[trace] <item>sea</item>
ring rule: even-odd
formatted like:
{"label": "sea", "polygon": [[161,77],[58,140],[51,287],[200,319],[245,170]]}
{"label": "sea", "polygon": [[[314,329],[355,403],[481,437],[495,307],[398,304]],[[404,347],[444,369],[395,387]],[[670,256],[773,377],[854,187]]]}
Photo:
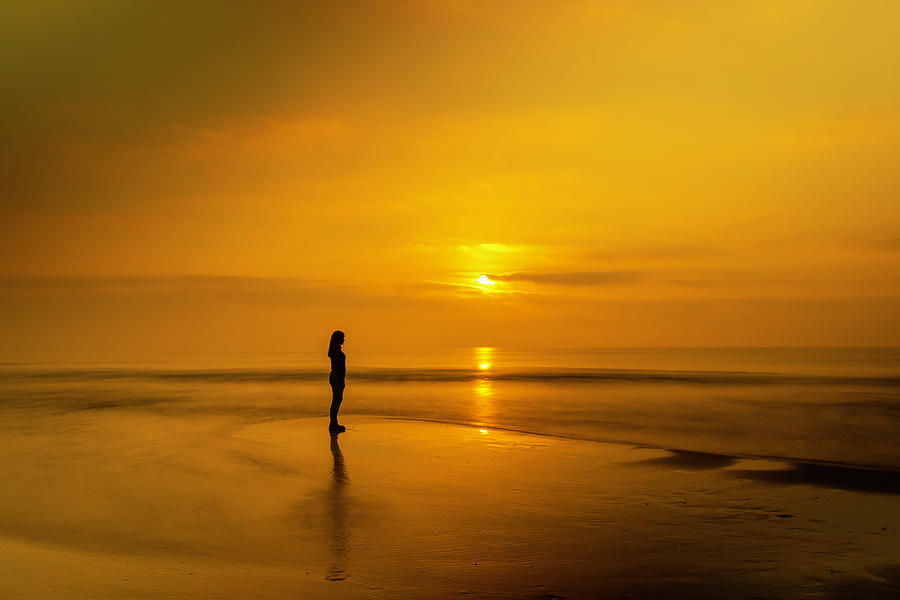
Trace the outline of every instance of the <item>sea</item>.
{"label": "sea", "polygon": [[[355,415],[459,424],[576,439],[625,443],[641,447],[740,457],[755,457],[900,472],[900,348],[564,348],[518,349],[483,347],[394,351],[357,351],[347,344],[348,376],[340,418],[352,433]],[[222,417],[250,423],[327,416],[331,395],[328,383],[329,363],[324,348],[294,353],[165,353],[122,356],[99,361],[7,362],[0,364],[0,430],[42,430],[65,414],[154,414],[169,417]]]}

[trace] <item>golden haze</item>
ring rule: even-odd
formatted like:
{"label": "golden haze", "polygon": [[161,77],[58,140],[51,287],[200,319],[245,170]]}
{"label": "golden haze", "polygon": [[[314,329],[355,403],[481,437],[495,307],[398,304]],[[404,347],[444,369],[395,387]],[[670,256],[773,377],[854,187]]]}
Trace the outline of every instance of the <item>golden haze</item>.
{"label": "golden haze", "polygon": [[129,348],[290,350],[317,344],[338,326],[358,344],[581,345],[895,345],[900,343],[900,209],[895,165],[900,137],[900,7],[890,2],[688,2],[671,3],[595,2],[474,2],[300,3],[292,7],[193,3],[184,9],[158,4],[9,2],[0,8],[3,126],[0,209],[0,315],[7,356]]}

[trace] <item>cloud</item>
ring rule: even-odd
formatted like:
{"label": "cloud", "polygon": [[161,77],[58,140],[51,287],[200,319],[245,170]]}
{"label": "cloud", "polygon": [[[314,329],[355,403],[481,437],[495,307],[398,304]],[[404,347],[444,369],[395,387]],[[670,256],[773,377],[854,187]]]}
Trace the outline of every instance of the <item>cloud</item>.
{"label": "cloud", "polygon": [[478,287],[453,284],[421,282],[400,282],[376,284],[355,282],[339,283],[295,278],[203,275],[182,276],[90,277],[0,277],[0,302],[17,304],[28,303],[91,302],[95,300],[123,303],[134,302],[166,305],[179,304],[214,303],[248,307],[320,308],[342,310],[390,310],[418,308],[454,308],[462,300],[488,300]]}
{"label": "cloud", "polygon": [[[593,261],[649,261],[670,260],[674,261],[708,257],[712,249],[707,246],[686,246],[654,247],[632,248],[620,248],[601,250],[595,250],[585,253],[586,258]],[[721,245],[714,249],[719,255],[724,251]]]}
{"label": "cloud", "polygon": [[[878,253],[892,255],[900,253],[900,237],[892,237],[872,236],[871,238],[849,237],[842,240],[844,247],[853,250],[860,250],[866,252]],[[841,244],[840,240],[837,244]]]}
{"label": "cloud", "polygon": [[514,282],[519,281],[552,285],[587,286],[599,286],[628,284],[637,282],[645,278],[645,274],[638,271],[580,271],[578,272],[521,272],[502,275],[493,274],[488,277],[495,281],[505,281]]}

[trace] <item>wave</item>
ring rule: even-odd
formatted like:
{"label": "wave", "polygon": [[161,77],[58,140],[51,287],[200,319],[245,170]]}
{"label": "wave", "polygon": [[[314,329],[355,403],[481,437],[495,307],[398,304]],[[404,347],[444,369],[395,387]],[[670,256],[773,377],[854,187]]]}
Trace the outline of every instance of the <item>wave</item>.
{"label": "wave", "polygon": [[[900,376],[854,376],[808,375],[747,371],[711,371],[608,369],[556,369],[552,370],[532,369],[520,371],[486,371],[478,369],[358,369],[348,374],[348,380],[366,382],[469,382],[482,380],[541,383],[620,383],[722,385],[858,385],[900,387]],[[0,376],[7,381],[15,380],[76,381],[118,379],[223,383],[260,383],[299,382],[327,380],[328,371],[305,369],[187,369],[73,368],[69,369],[1,369]]]}

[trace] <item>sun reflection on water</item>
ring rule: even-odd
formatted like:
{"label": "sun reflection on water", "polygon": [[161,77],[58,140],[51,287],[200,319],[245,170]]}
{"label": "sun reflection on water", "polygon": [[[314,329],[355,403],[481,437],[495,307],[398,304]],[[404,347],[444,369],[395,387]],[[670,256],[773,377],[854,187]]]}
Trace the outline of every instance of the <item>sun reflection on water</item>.
{"label": "sun reflection on water", "polygon": [[473,349],[475,363],[479,372],[473,383],[472,389],[474,398],[473,412],[472,419],[483,422],[494,415],[494,405],[492,398],[494,391],[494,385],[490,377],[490,373],[494,363],[495,347],[477,347]]}

